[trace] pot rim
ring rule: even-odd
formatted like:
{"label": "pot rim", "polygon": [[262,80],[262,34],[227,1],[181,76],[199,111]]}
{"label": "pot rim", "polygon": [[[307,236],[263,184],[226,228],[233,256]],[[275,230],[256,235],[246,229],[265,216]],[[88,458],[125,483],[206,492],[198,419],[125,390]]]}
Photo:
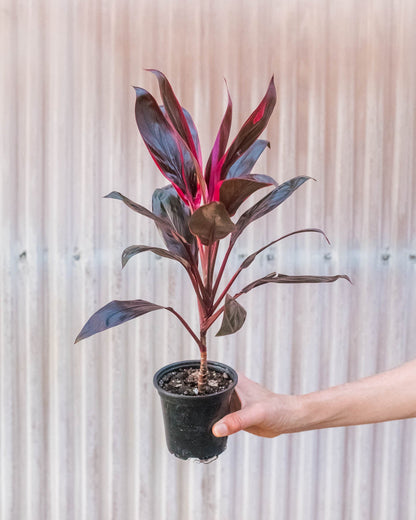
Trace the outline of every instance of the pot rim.
{"label": "pot rim", "polygon": [[191,400],[215,398],[233,390],[237,384],[238,380],[238,373],[231,367],[223,363],[216,361],[207,361],[209,368],[219,369],[220,371],[225,372],[231,377],[232,381],[230,386],[216,393],[199,395],[185,395],[172,393],[167,391],[160,387],[158,383],[162,376],[178,368],[183,368],[196,366],[200,366],[200,360],[185,360],[183,361],[174,362],[160,368],[154,375],[153,380],[153,384],[160,395],[181,399],[181,398]]}

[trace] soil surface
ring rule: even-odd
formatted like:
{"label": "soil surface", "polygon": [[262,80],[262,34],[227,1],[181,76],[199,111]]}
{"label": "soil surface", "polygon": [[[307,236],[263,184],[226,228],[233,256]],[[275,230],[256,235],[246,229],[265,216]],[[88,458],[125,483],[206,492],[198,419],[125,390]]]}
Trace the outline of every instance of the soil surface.
{"label": "soil surface", "polygon": [[[198,378],[199,368],[193,367],[181,368],[173,371],[167,374],[160,379],[158,385],[164,390],[174,394],[187,395],[198,395]],[[232,378],[225,372],[221,372],[210,369],[208,371],[206,390],[202,395],[209,394],[214,394],[226,389],[232,384]]]}

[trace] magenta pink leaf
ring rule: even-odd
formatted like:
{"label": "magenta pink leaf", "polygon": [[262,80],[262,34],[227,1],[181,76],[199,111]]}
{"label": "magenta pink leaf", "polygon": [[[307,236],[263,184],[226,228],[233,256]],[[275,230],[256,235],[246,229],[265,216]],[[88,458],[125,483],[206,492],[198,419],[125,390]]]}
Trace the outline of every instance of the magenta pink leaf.
{"label": "magenta pink leaf", "polygon": [[189,113],[186,114],[175,95],[173,90],[166,76],[161,72],[155,69],[146,69],[153,73],[157,78],[161,95],[165,110],[172,125],[188,146],[190,151],[198,161],[201,166],[201,155],[199,147],[199,139],[193,135],[188,123],[191,119],[193,128],[195,131],[195,127]]}
{"label": "magenta pink leaf", "polygon": [[188,149],[180,135],[169,123],[153,97],[146,90],[135,87],[136,93],[136,120],[139,131],[151,155],[159,169],[175,188],[182,199],[190,205],[197,194],[198,185],[195,165]]}
{"label": "magenta pink leaf", "polygon": [[216,185],[220,178],[221,166],[221,160],[225,153],[229,137],[232,119],[232,101],[228,89],[227,87],[228,101],[227,108],[222,120],[216,139],[205,169],[205,178],[211,198]]}
{"label": "magenta pink leaf", "polygon": [[222,166],[221,175],[221,179],[226,178],[229,170],[233,163],[249,149],[266,127],[275,105],[277,97],[273,76],[265,95],[260,103],[241,128],[227,152]]}

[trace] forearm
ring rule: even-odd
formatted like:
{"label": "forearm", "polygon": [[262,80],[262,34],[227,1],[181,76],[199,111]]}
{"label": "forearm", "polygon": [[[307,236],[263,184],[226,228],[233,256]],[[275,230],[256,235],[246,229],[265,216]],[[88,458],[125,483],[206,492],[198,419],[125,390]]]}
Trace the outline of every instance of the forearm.
{"label": "forearm", "polygon": [[287,433],[332,427],[373,423],[412,417],[416,417],[416,359],[394,369],[360,380],[305,395],[299,396],[295,416],[287,427]]}

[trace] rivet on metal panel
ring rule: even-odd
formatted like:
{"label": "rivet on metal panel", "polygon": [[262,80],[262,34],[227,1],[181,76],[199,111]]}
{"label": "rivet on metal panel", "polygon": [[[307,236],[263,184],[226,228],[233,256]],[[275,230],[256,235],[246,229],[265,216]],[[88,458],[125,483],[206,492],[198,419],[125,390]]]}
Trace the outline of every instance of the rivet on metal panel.
{"label": "rivet on metal panel", "polygon": [[270,261],[274,260],[274,255],[272,254],[267,254],[266,259],[268,260],[266,261]]}
{"label": "rivet on metal panel", "polygon": [[389,260],[391,255],[388,253],[383,253],[381,257],[381,258],[383,262],[387,262]]}
{"label": "rivet on metal panel", "polygon": [[76,249],[75,247],[74,251],[73,258],[75,261],[79,261],[80,259],[80,252],[77,247]]}
{"label": "rivet on metal panel", "polygon": [[324,257],[325,260],[331,260],[332,258],[332,254],[329,252],[325,254]]}
{"label": "rivet on metal panel", "polygon": [[416,254],[410,254],[409,257],[410,261],[416,263]]}
{"label": "rivet on metal panel", "polygon": [[26,251],[23,251],[21,254],[20,252],[19,259],[23,261],[24,260],[26,259],[27,255]]}

